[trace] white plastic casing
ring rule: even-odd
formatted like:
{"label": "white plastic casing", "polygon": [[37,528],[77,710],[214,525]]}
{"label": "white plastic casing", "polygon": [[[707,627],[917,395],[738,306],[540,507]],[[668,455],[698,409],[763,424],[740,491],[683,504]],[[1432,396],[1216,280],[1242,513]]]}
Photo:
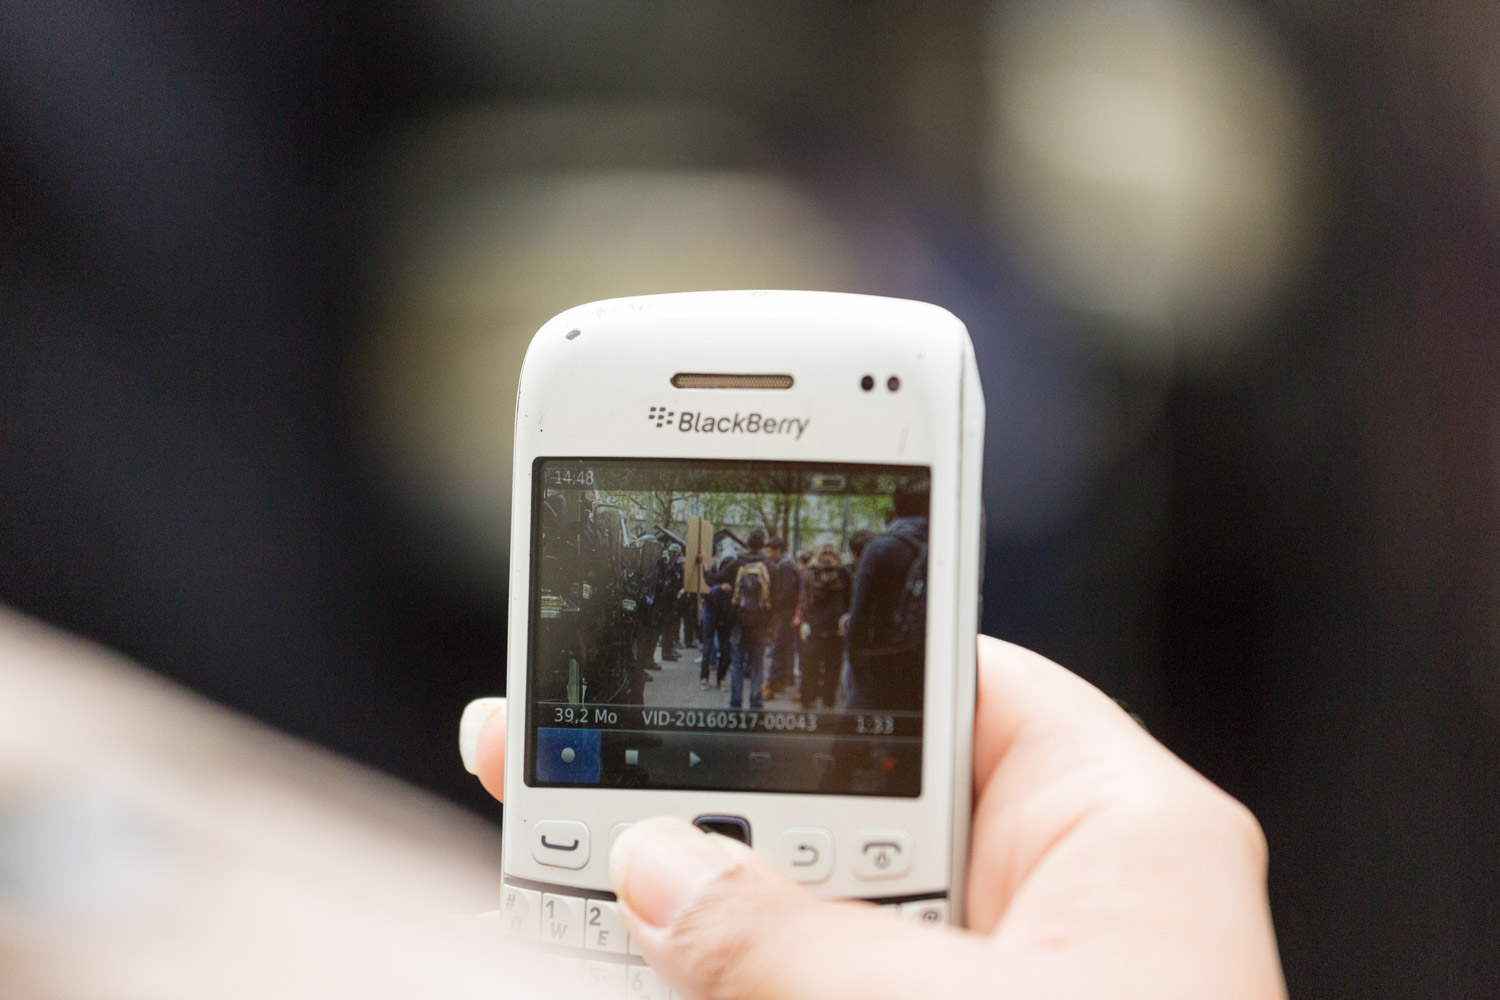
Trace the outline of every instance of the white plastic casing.
{"label": "white plastic casing", "polygon": [[[886,898],[947,892],[955,921],[960,920],[970,812],[977,606],[981,551],[979,490],[984,410],[970,338],[962,322],[940,307],[908,300],[802,291],[725,291],[647,296],[590,303],[565,311],[540,328],[526,354],[517,398],[507,683],[512,713],[506,756],[503,870],[508,877],[592,890],[609,890],[608,857],[614,826],[656,815],[729,814],[750,820],[755,849],[770,856],[781,829],[817,826],[834,834],[834,873],[810,891],[837,898]],[[524,781],[534,462],[538,457],[741,459],[925,465],[931,467],[927,650],[921,793],[915,798],[579,787],[529,787]],[[653,405],[680,412],[757,412],[806,420],[803,434],[699,434],[648,421]],[[914,842],[912,870],[899,879],[866,882],[855,877],[850,853],[859,830],[904,829]],[[590,860],[576,871],[541,865],[530,854],[531,828],[542,820],[577,820],[591,832]],[[789,390],[677,389],[669,381],[677,373],[790,374],[795,386]],[[866,374],[876,381],[872,392],[860,387]],[[899,392],[886,389],[892,375],[900,379]]]}

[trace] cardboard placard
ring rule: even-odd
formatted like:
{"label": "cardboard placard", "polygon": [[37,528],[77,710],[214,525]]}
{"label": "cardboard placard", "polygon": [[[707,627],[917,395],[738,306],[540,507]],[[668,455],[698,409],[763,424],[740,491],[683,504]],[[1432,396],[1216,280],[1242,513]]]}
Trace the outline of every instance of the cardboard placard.
{"label": "cardboard placard", "polygon": [[686,519],[686,540],[684,570],[684,590],[689,593],[706,594],[710,589],[704,578],[698,556],[700,552],[706,553],[711,561],[713,554],[712,548],[713,544],[714,528],[711,523],[690,514]]}

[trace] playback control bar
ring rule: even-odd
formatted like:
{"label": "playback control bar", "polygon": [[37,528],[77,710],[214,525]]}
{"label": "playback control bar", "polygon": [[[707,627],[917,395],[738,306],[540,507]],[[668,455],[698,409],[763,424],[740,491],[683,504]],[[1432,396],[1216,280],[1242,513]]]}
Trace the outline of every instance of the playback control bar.
{"label": "playback control bar", "polygon": [[535,784],[545,786],[593,785],[602,787],[915,796],[920,792],[921,738],[827,733],[792,734],[760,731],[681,731],[539,727],[534,732],[529,768]]}

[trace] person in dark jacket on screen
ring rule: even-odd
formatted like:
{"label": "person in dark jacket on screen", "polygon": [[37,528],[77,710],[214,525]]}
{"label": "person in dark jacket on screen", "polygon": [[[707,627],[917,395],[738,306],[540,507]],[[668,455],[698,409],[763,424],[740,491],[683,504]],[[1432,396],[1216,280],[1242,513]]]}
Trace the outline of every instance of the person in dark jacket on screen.
{"label": "person in dark jacket on screen", "polygon": [[[703,595],[701,624],[702,638],[700,653],[700,687],[706,691],[710,683],[709,676],[712,667],[717,664],[716,687],[722,689],[731,664],[732,648],[732,600],[728,587],[712,586],[707,594]],[[721,570],[733,556],[725,554],[716,559],[713,569]],[[704,572],[711,575],[712,569]]]}
{"label": "person in dark jacket on screen", "polygon": [[794,621],[800,589],[800,575],[795,562],[787,556],[785,542],[778,536],[772,536],[767,543],[767,560],[770,573],[770,596],[772,608],[772,632],[766,696],[770,697],[793,686],[796,681],[797,630]]}
{"label": "person in dark jacket on screen", "polygon": [[898,491],[894,498],[892,518],[884,533],[872,539],[861,554],[854,576],[847,631],[851,689],[848,706],[858,709],[921,710],[925,650],[915,630],[926,623],[914,621],[908,607],[916,601],[925,612],[925,579],[913,580],[913,567],[925,569],[928,529],[928,498],[926,492]]}
{"label": "person in dark jacket on screen", "polygon": [[800,700],[803,709],[813,709],[821,699],[824,709],[835,708],[843,661],[845,617],[850,607],[852,588],[852,577],[839,555],[834,541],[831,537],[821,541],[803,574],[799,605],[800,617],[800,635],[802,642]]}

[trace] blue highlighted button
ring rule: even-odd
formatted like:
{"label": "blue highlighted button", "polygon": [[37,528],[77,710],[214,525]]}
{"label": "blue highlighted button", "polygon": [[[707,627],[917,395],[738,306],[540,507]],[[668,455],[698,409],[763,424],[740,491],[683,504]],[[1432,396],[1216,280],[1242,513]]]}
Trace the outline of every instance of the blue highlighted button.
{"label": "blue highlighted button", "polygon": [[536,777],[540,783],[598,784],[601,779],[602,762],[601,742],[602,731],[594,729],[544,728],[537,728],[536,745]]}

